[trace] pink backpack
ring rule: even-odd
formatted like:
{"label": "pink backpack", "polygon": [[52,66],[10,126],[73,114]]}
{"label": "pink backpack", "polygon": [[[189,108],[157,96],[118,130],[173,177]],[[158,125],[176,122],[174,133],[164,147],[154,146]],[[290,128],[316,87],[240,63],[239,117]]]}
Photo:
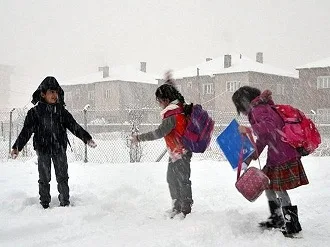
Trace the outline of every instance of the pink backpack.
{"label": "pink backpack", "polygon": [[303,156],[307,155],[311,153],[318,147],[321,142],[321,138],[319,133],[315,125],[312,120],[306,117],[303,112],[289,105],[275,105],[271,107],[280,115],[283,120],[285,124],[282,129],[278,131],[281,136],[281,140],[288,143],[295,148]]}

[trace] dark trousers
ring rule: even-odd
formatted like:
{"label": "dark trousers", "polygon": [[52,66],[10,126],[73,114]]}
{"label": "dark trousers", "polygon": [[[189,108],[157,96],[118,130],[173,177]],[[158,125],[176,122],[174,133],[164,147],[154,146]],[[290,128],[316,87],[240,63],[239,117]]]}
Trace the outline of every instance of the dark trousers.
{"label": "dark trousers", "polygon": [[69,202],[68,169],[67,157],[65,152],[54,154],[48,154],[37,152],[38,158],[38,163],[39,181],[38,179],[39,187],[40,203],[44,205],[49,204],[51,200],[50,191],[51,171],[51,160],[53,161],[55,173],[56,174],[57,186],[59,194],[58,198],[61,206],[69,205]]}
{"label": "dark trousers", "polygon": [[185,211],[188,213],[190,213],[192,203],[193,203],[192,197],[192,193],[190,177],[191,172],[190,165],[192,154],[191,152],[186,153],[188,154],[183,155],[182,159],[177,160],[173,162],[170,158],[167,173],[167,180],[171,197],[174,202],[174,208],[180,211]]}

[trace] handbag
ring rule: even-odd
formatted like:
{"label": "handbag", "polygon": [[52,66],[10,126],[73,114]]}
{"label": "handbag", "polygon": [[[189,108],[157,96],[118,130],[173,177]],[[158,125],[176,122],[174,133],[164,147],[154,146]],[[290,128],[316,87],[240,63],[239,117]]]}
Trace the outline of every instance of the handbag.
{"label": "handbag", "polygon": [[269,178],[259,169],[255,167],[249,167],[243,174],[243,175],[238,178],[235,184],[235,186],[240,193],[248,200],[251,202],[255,201],[262,193],[265,189],[268,189],[269,185]]}
{"label": "handbag", "polygon": [[[261,171],[260,161],[258,158],[260,170],[259,168],[254,167],[250,167],[246,170],[244,171],[242,175],[240,175],[242,167],[243,159],[243,146],[240,153],[239,165],[238,163],[237,174],[237,180],[235,184],[235,186],[240,193],[248,200],[251,202],[255,201],[262,193],[265,189],[268,189],[269,185],[269,179],[266,175],[266,174]],[[252,143],[255,145],[255,143],[250,131],[249,136],[249,137]],[[257,153],[257,149],[255,148],[255,149]]]}

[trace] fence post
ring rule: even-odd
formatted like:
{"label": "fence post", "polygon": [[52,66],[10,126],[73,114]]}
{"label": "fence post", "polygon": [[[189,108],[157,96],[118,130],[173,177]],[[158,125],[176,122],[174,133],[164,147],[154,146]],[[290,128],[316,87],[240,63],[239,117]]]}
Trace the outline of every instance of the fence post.
{"label": "fence post", "polygon": [[[84,108],[83,110],[84,120],[84,127],[87,132],[87,111],[90,106],[88,103]],[[87,145],[86,143],[85,145],[85,149],[84,162],[87,163],[88,161]]]}
{"label": "fence post", "polygon": [[11,144],[12,128],[12,114],[15,109],[14,107],[10,112],[9,127],[9,138],[8,142],[9,148],[8,156],[10,157],[11,149]]}
{"label": "fence post", "polygon": [[[130,146],[130,152],[129,150],[130,158],[130,163],[139,162],[141,161],[142,153],[142,148],[140,143],[139,142],[137,143],[131,143]],[[137,127],[135,122],[133,122],[131,133],[131,135],[134,135],[139,133],[139,131],[138,127]]]}

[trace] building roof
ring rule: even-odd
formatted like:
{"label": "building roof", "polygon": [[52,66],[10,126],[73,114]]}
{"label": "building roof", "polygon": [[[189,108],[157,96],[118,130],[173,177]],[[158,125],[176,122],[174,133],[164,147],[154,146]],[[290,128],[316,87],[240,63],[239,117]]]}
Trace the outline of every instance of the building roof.
{"label": "building roof", "polygon": [[195,77],[197,74],[197,68],[199,68],[199,75],[201,76],[206,75],[213,76],[217,74],[233,73],[244,72],[256,72],[260,73],[278,75],[282,76],[298,78],[298,73],[293,69],[292,71],[288,71],[263,63],[256,62],[256,61],[240,54],[231,54],[231,66],[227,68],[224,68],[224,56],[219,57],[193,66],[188,67],[182,70],[174,71],[174,77],[176,78],[191,77]]}
{"label": "building roof", "polygon": [[71,79],[67,80],[62,80],[60,84],[61,85],[65,85],[63,86],[69,85],[73,85],[90,84],[99,81],[103,79],[103,72],[101,71],[99,72],[97,72],[85,75]]}
{"label": "building roof", "polygon": [[103,71],[93,73],[73,79],[64,81],[60,85],[71,85],[88,84],[98,82],[121,81],[125,81],[141,83],[155,84],[156,85],[158,84],[157,77],[148,73],[143,72],[137,69],[132,66],[118,66],[114,67],[109,67],[109,76],[104,78],[103,77]]}
{"label": "building roof", "polygon": [[299,65],[296,69],[313,68],[323,68],[330,67],[330,57],[323,59],[313,62],[300,66]]}

